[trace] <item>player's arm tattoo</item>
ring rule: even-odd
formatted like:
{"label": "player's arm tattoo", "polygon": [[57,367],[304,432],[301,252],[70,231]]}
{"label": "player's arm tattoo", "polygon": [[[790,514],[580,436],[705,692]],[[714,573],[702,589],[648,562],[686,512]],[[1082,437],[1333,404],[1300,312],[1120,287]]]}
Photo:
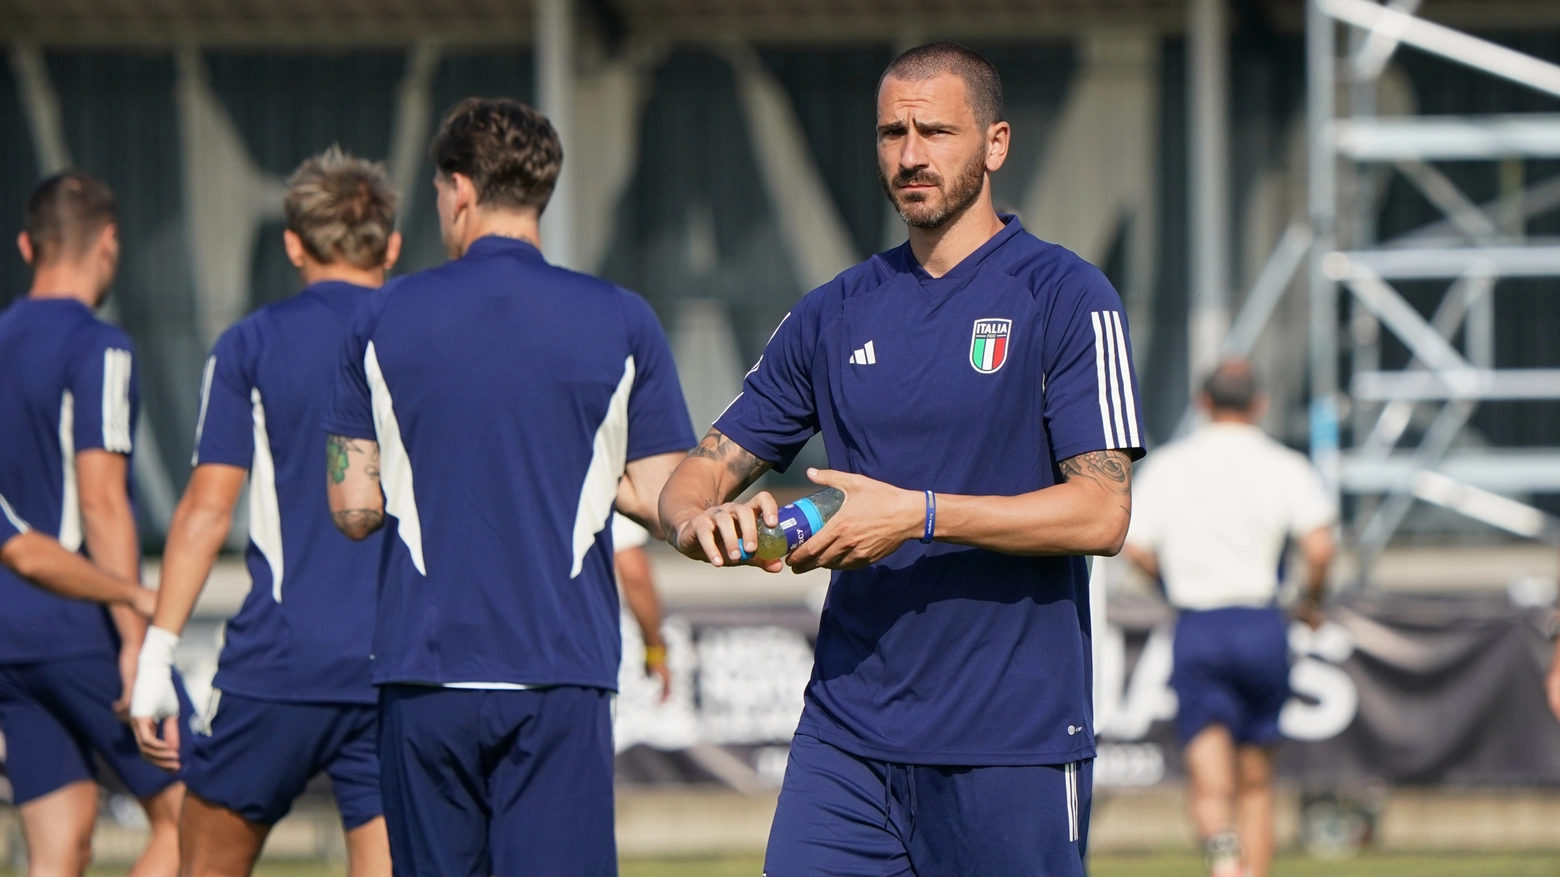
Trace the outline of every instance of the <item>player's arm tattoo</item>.
{"label": "player's arm tattoo", "polygon": [[1118,450],[1091,451],[1066,459],[1059,464],[1065,481],[1070,482],[1083,478],[1091,480],[1104,489],[1111,495],[1122,498],[1122,508],[1130,512],[1131,475],[1131,462],[1126,452]]}
{"label": "player's arm tattoo", "polygon": [[383,524],[384,513],[380,510],[370,509],[350,509],[332,513],[333,520],[337,528],[352,539],[359,540],[365,538],[380,528]]}
{"label": "player's arm tattoo", "polygon": [[331,434],[327,436],[327,469],[332,483],[341,484],[345,479],[348,468],[352,465],[352,454],[358,454],[363,460],[363,470],[365,475],[377,479],[380,475],[378,443],[372,443],[366,448],[357,440],[343,436]]}
{"label": "player's arm tattoo", "polygon": [[730,492],[732,497],[738,495],[771,468],[772,464],[755,456],[738,445],[718,430],[711,428],[701,442],[689,452],[687,456],[707,459],[724,466],[736,480],[738,486]]}

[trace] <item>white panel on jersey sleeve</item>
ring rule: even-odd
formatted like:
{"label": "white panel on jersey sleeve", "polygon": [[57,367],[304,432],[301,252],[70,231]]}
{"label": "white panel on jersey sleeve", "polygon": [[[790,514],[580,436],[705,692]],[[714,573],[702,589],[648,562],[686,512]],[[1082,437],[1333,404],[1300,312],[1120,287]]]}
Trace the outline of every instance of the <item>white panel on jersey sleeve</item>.
{"label": "white panel on jersey sleeve", "polygon": [[426,577],[420,518],[415,498],[413,472],[402,438],[391,395],[378,361],[374,342],[369,341],[364,358],[365,374],[369,384],[376,434],[380,450],[381,482],[386,498],[386,511],[397,518],[399,536],[407,548],[418,572]]}
{"label": "white panel on jersey sleeve", "polygon": [[74,433],[74,397],[72,391],[66,390],[62,393],[59,426],[59,439],[61,452],[63,476],[62,509],[57,539],[67,550],[74,552],[80,549],[83,539],[75,456]]}
{"label": "white panel on jersey sleeve", "polygon": [[250,473],[249,506],[250,538],[267,562],[272,573],[272,595],[277,602],[281,602],[284,564],[281,524],[274,461],[269,441],[264,408],[259,388],[251,388],[254,450]]}
{"label": "white panel on jersey sleeve", "polygon": [[573,532],[573,562],[570,578],[577,577],[582,570],[584,559],[596,537],[608,524],[620,479],[625,472],[628,431],[628,404],[635,376],[635,361],[631,355],[625,359],[623,375],[609,402],[606,414],[594,437],[591,461],[582,485]]}
{"label": "white panel on jersey sleeve", "polygon": [[18,533],[27,533],[31,528],[13,509],[3,495],[0,495],[0,511]]}
{"label": "white panel on jersey sleeve", "polygon": [[201,389],[201,400],[195,434],[194,450],[192,454],[191,463],[192,467],[199,464],[199,450],[206,418],[216,362],[216,355],[209,356],[204,368]]}
{"label": "white panel on jersey sleeve", "polygon": [[132,354],[126,349],[109,348],[104,351],[104,369],[101,404],[102,408],[102,433],[103,447],[106,451],[129,454],[132,449],[130,424],[131,414],[129,391],[132,368]]}
{"label": "white panel on jersey sleeve", "polygon": [[1129,447],[1136,448],[1141,446],[1136,415],[1135,396],[1125,333],[1123,329],[1119,311],[1110,311],[1110,317],[1116,343],[1116,351],[1124,399],[1123,405],[1128,428]]}

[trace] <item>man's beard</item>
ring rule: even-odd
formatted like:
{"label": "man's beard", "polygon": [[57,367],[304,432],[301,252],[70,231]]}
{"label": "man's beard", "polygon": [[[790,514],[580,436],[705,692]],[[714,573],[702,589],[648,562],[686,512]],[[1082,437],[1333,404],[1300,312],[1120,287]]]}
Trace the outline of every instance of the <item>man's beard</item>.
{"label": "man's beard", "polygon": [[[941,227],[964,212],[979,196],[984,186],[985,168],[984,153],[977,152],[955,177],[950,187],[945,187],[942,177],[926,168],[902,169],[896,174],[892,186],[879,167],[879,176],[883,189],[902,220],[910,226],[929,229]],[[941,207],[933,207],[924,200],[922,195],[897,195],[895,187],[907,185],[935,185],[943,196]]]}

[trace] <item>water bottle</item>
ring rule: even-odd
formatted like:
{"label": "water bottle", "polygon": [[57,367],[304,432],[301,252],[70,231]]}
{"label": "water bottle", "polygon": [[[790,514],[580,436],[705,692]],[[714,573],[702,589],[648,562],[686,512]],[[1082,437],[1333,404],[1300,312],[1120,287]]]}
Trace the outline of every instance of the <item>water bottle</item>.
{"label": "water bottle", "polygon": [[758,522],[758,547],[756,555],[759,559],[767,561],[784,557],[821,529],[839,510],[845,499],[845,494],[837,488],[829,487],[807,497],[781,507],[778,511],[778,527],[770,527],[760,518]]}

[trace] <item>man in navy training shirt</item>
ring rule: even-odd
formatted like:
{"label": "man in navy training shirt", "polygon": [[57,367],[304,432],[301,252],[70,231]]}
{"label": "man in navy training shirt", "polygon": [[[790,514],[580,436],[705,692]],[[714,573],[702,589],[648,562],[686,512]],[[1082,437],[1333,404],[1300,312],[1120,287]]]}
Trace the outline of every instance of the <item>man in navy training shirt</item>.
{"label": "man in navy training shirt", "polygon": [[158,592],[115,578],[78,554],[66,550],[54,538],[38,532],[17,515],[4,496],[0,494],[0,564],[25,581],[67,599],[127,604],[141,616],[149,617],[155,609]]}
{"label": "man in navy training shirt", "polygon": [[328,773],[345,828],[350,877],[390,875],[377,757],[377,695],[371,683],[369,657],[380,539],[354,543],[335,531],[319,476],[320,431],[339,351],[353,312],[382,284],[401,247],[394,225],[395,196],[382,167],[332,149],[305,161],[289,181],[284,203],[286,251],[306,287],[296,296],[261,309],[224,332],[205,366],[191,480],[168,533],[158,609],[147,637],[131,709],[137,737],[148,760],[169,767],[179,767],[170,675],[174,649],[225,538],[246,475],[249,480],[249,541],[245,556],[254,585],[236,616],[226,625],[225,642],[203,728],[183,769],[188,791],[180,822],[184,869],[194,875],[250,874],[271,827],[285,815],[314,774]]}
{"label": "man in navy training shirt", "polygon": [[[910,229],[908,244],[869,259],[806,296],[784,319],[732,404],[669,481],[659,508],[677,549],[717,566],[736,564],[757,547],[756,520],[777,525],[775,501],[765,492],[744,503],[730,502],[767,469],[787,467],[812,434],[822,431],[831,470],[808,472],[814,482],[843,489],[847,498],[837,515],[785,560],[795,570],[836,569],[821,619],[814,664],[765,858],[770,877],[817,875],[1083,875],[1093,754],[1087,556],[1118,552],[1130,517],[1130,464],[1142,444],[1126,327],[1118,296],[1101,273],[1062,247],[1042,242],[993,210],[989,178],[1007,157],[1010,129],[1002,119],[1000,79],[987,61],[959,45],[938,42],[904,52],[884,73],[877,95],[877,156],[885,190]],[[757,564],[779,572],[782,561]]]}
{"label": "man in navy training shirt", "polygon": [[[30,196],[18,248],[34,274],[30,292],[0,315],[0,491],[15,515],[73,552],[85,546],[94,563],[125,582],[139,582],[139,545],[128,481],[139,399],[132,343],[122,330],[98,320],[93,313],[113,282],[119,255],[115,198],[109,186],[79,171],[68,171],[43,181]],[[29,872],[34,875],[78,875],[87,867],[98,804],[95,763],[100,755],[147,810],[152,838],[131,873],[140,877],[175,874],[178,866],[177,813],[184,789],[173,774],[141,761],[130,728],[119,718],[128,700],[146,622],[127,605],[105,607],[49,594],[0,569],[0,727],[7,744],[7,768],[28,843]]]}
{"label": "man in navy training shirt", "polygon": [[431,146],[441,232],[452,262],[393,282],[358,311],[346,342],[326,430],[330,501],[338,527],[356,539],[385,527],[372,675],[380,690],[380,749],[385,807],[396,874],[433,876],[615,875],[610,704],[621,661],[620,611],[612,567],[611,514],[615,508],[660,534],[654,504],[667,476],[694,440],[668,343],[650,307],[638,297],[607,282],[547,264],[540,249],[539,221],[564,158],[556,132],[536,110],[512,100],[471,98],[448,113]]}

